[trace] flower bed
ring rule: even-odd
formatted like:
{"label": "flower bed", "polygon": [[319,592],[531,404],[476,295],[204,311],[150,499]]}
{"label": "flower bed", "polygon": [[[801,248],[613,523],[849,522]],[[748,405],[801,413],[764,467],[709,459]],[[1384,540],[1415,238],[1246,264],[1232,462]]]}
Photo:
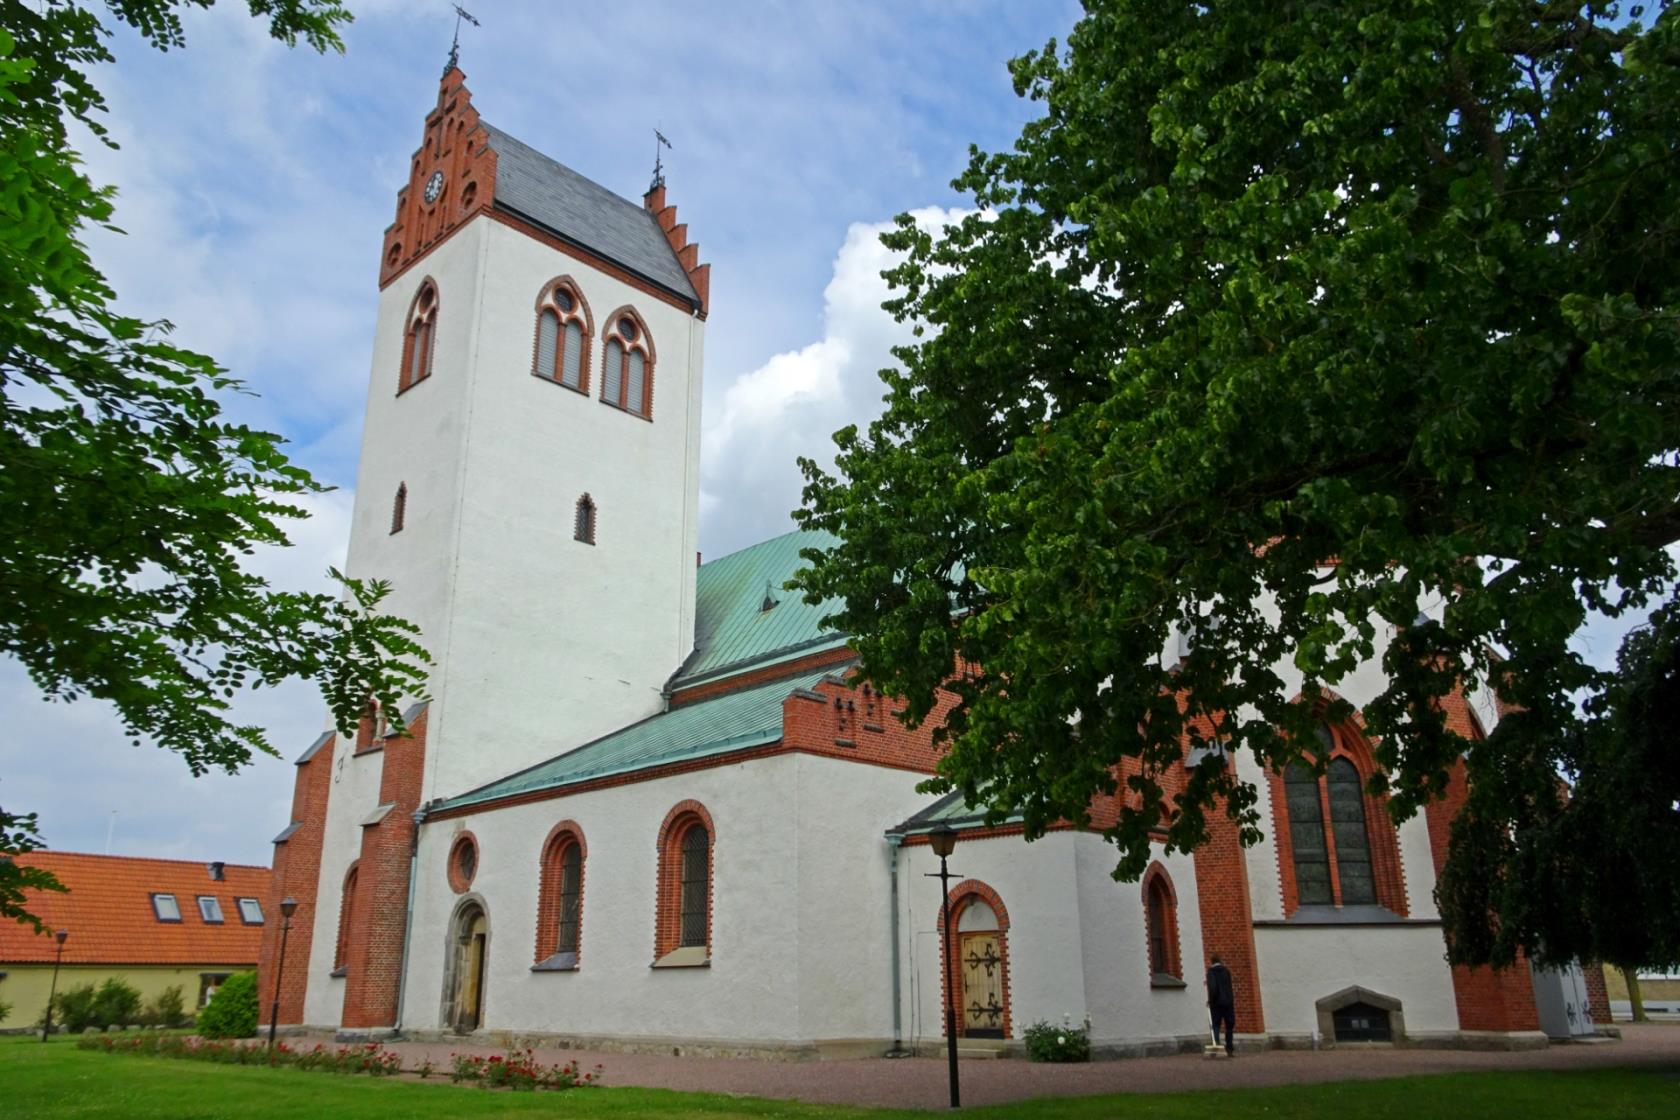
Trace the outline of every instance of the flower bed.
{"label": "flower bed", "polygon": [[311,1049],[294,1048],[281,1041],[271,1049],[264,1042],[210,1040],[176,1034],[131,1034],[113,1035],[88,1033],[77,1042],[78,1048],[112,1053],[131,1053],[241,1065],[263,1065],[348,1074],[388,1076],[403,1072],[401,1055],[385,1050],[379,1043],[331,1048],[318,1044]]}
{"label": "flower bed", "polygon": [[518,1090],[588,1088],[597,1086],[603,1067],[597,1064],[592,1071],[583,1072],[576,1060],[566,1063],[546,1065],[535,1060],[532,1049],[510,1051],[504,1055],[483,1056],[451,1053],[451,1080],[457,1082],[473,1082],[487,1088],[505,1087]]}
{"label": "flower bed", "polygon": [[[400,1054],[385,1049],[378,1043],[330,1048],[318,1043],[312,1048],[295,1048],[282,1041],[271,1048],[261,1041],[220,1041],[175,1034],[138,1033],[104,1034],[89,1032],[76,1043],[80,1049],[116,1053],[129,1053],[242,1065],[285,1067],[323,1072],[391,1076],[407,1071],[425,1080],[437,1070],[430,1058],[406,1070]],[[535,1060],[532,1049],[491,1056],[451,1054],[451,1080],[460,1083],[474,1083],[486,1088],[521,1090],[586,1088],[601,1085],[602,1066],[584,1072],[576,1061],[548,1065]]]}

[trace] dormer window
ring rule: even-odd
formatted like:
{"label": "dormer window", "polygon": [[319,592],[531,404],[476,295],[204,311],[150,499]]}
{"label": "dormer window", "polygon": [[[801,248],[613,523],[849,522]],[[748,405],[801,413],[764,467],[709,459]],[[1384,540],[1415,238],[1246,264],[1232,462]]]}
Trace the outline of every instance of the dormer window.
{"label": "dormer window", "polygon": [[539,299],[533,374],[581,392],[587,392],[588,346],[591,329],[587,305],[573,282],[567,277],[550,282]]}
{"label": "dormer window", "polygon": [[651,413],[654,361],[653,345],[644,325],[632,309],[626,308],[614,314],[605,333],[602,400],[636,415],[649,417]]}

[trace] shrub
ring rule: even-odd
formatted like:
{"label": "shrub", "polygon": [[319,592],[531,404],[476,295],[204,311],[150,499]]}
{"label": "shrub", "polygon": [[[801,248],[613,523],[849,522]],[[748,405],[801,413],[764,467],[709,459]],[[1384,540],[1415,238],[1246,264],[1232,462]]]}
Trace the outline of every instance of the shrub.
{"label": "shrub", "polygon": [[141,1020],[144,1024],[165,1027],[174,1027],[187,1020],[182,986],[176,985],[166,988],[155,997],[142,1013]]}
{"label": "shrub", "polygon": [[1041,1020],[1028,1027],[1023,1038],[1030,1060],[1046,1062],[1084,1062],[1090,1060],[1091,1049],[1087,1028],[1068,1025],[1057,1025]]}
{"label": "shrub", "polygon": [[12,1009],[12,1005],[0,1000],[0,1023],[3,1023],[9,1015]]}
{"label": "shrub", "polygon": [[140,1012],[142,997],[136,988],[117,977],[112,977],[105,980],[95,992],[92,1009],[93,1019],[89,1025],[109,1027],[116,1026],[124,1027],[136,1021]]}
{"label": "shrub", "polygon": [[[91,983],[69,988],[60,992],[52,999],[51,1008],[54,1023],[57,1028],[69,1033],[81,1033],[91,1026],[103,1026],[107,1024],[96,1022],[95,1007],[97,995],[95,987]],[[42,1019],[37,1024],[37,1028],[45,1026],[45,1011]]]}
{"label": "shrub", "polygon": [[198,1016],[198,1033],[206,1038],[249,1038],[257,1033],[259,1015],[256,972],[242,972],[230,976],[220,987],[211,1001]]}

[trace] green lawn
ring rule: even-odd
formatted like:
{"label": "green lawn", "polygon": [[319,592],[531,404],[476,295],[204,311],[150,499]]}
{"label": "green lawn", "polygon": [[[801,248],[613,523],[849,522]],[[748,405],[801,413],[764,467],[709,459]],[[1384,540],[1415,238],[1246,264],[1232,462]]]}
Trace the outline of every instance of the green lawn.
{"label": "green lawn", "polygon": [[[928,1114],[849,1108],[724,1096],[626,1088],[536,1094],[493,1092],[441,1083],[421,1083],[78,1051],[67,1038],[47,1045],[21,1038],[0,1039],[0,1115],[45,1120],[83,1116],[167,1120],[231,1117],[241,1120],[417,1120],[540,1115],[578,1117],[707,1117],[867,1118],[877,1120]],[[1061,1099],[965,1110],[969,1115],[994,1120],[1138,1117],[1191,1120],[1268,1118],[1406,1120],[1508,1116],[1536,1120],[1558,1117],[1673,1118],[1680,1107],[1680,1081],[1671,1074],[1607,1070],[1576,1073],[1459,1074],[1380,1081],[1255,1089]]]}

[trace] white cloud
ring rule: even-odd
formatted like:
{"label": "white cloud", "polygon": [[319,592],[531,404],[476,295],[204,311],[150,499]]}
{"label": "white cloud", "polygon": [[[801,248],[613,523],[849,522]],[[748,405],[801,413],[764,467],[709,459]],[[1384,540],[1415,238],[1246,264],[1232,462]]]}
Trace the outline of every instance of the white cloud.
{"label": "white cloud", "polygon": [[[795,462],[801,455],[832,466],[834,432],[853,422],[863,426],[881,413],[884,388],[877,373],[896,364],[891,348],[911,341],[911,325],[898,323],[880,306],[890,293],[882,272],[897,263],[898,256],[881,244],[880,235],[894,227],[890,222],[852,224],[833,263],[831,278],[824,291],[823,336],[799,349],[775,354],[759,367],[730,381],[720,398],[708,404],[702,441],[701,500],[705,551],[723,554],[792,528],[789,513],[799,505],[803,481]],[[963,217],[959,211],[931,207],[912,211],[918,225],[934,233]]]}

